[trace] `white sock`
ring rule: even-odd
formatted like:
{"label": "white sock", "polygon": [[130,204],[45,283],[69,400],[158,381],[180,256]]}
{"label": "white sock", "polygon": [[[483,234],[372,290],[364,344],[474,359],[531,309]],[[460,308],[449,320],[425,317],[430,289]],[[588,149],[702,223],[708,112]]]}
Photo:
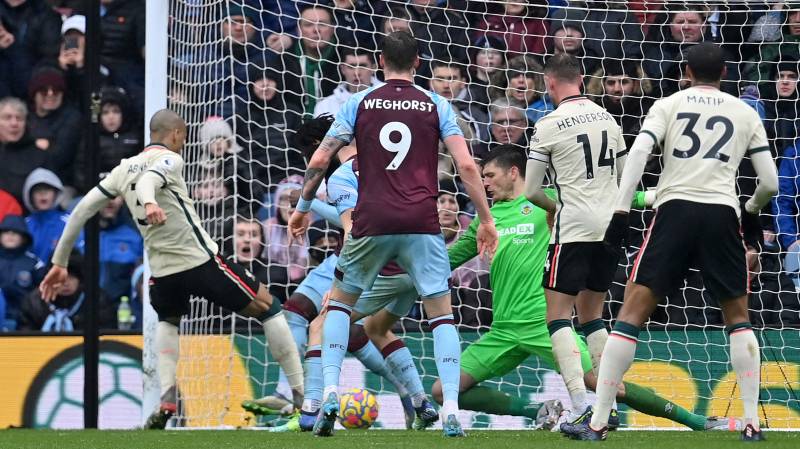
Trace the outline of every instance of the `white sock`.
{"label": "white sock", "polygon": [[282,312],[268,318],[262,323],[270,352],[272,356],[279,364],[283,370],[293,394],[292,400],[297,407],[301,406],[304,387],[303,372],[299,354],[290,329],[286,320]]}
{"label": "white sock", "polygon": [[581,363],[581,354],[577,344],[571,327],[562,327],[551,335],[552,347],[553,353],[569,393],[572,404],[572,412],[578,414],[583,413],[586,407],[586,390],[583,378],[583,371]]}
{"label": "white sock", "polygon": [[157,325],[155,342],[158,360],[158,369],[160,382],[161,396],[163,399],[165,393],[176,385],[176,373],[179,354],[179,346],[178,327],[170,323],[163,321],[159,321]]}
{"label": "white sock", "polygon": [[449,415],[454,414],[457,418],[458,416],[459,409],[457,401],[449,400],[444,400],[440,413],[440,416],[446,419]]}
{"label": "white sock", "polygon": [[751,328],[741,328],[730,334],[730,353],[731,363],[735,372],[744,408],[744,425],[751,424],[754,428],[759,429],[759,422],[757,410],[760,381],[760,353],[758,341]]}
{"label": "white sock", "polygon": [[[599,376],[599,370],[601,359],[601,357],[608,339],[608,331],[604,328],[593,332],[586,337],[587,344],[592,362],[592,372],[597,379]],[[618,406],[615,398],[612,408],[616,410]]]}
{"label": "white sock", "polygon": [[591,423],[592,428],[598,430],[606,426],[611,409],[615,401],[616,394],[625,374],[630,367],[635,356],[636,342],[633,338],[613,332],[607,342],[599,370],[596,394],[597,398]]}
{"label": "white sock", "polygon": [[323,401],[328,398],[328,396],[332,393],[337,395],[338,397],[338,386],[325,386],[324,390],[323,391]]}

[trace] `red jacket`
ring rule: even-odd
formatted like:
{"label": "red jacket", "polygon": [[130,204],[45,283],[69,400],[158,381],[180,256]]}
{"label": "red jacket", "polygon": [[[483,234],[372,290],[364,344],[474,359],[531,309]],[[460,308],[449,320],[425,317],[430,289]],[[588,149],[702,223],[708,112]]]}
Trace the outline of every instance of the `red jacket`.
{"label": "red jacket", "polygon": [[544,53],[545,47],[545,39],[549,33],[545,20],[538,18],[529,18],[518,16],[491,14],[483,17],[477,25],[478,30],[475,34],[476,39],[485,35],[492,36],[505,41],[509,58],[517,54],[525,54],[534,53],[540,55]]}
{"label": "red jacket", "polygon": [[2,221],[6,215],[22,215],[22,209],[20,205],[13,196],[4,190],[0,189],[0,221]]}

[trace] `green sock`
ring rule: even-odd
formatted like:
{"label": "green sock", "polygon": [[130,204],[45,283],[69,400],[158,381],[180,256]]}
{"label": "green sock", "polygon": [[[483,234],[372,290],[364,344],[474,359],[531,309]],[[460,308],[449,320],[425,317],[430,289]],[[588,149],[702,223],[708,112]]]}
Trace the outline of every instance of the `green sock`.
{"label": "green sock", "polygon": [[491,414],[502,415],[523,416],[535,419],[539,410],[542,407],[540,403],[529,401],[519,397],[509,395],[494,388],[483,386],[475,386],[459,394],[459,408],[475,411],[483,412]]}
{"label": "green sock", "polygon": [[692,413],[684,408],[657,395],[652,389],[643,387],[629,382],[624,382],[625,390],[625,397],[619,401],[636,410],[651,416],[666,418],[675,422],[685,425],[693,430],[705,430],[706,417]]}

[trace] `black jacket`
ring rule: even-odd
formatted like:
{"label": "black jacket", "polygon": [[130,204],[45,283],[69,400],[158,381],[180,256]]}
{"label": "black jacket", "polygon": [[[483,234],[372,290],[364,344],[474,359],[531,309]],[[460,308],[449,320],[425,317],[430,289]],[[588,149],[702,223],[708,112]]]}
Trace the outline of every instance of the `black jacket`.
{"label": "black jacket", "polygon": [[271,101],[265,103],[261,102],[251,93],[249,102],[240,101],[237,107],[237,123],[236,130],[240,144],[244,149],[242,153],[249,151],[254,172],[252,176],[257,176],[266,186],[274,186],[289,175],[300,174],[305,170],[305,160],[299,151],[291,147],[292,137],[300,122],[301,118],[300,107],[293,103],[285,103],[278,93]]}
{"label": "black jacket", "polygon": [[19,204],[24,204],[23,197],[23,186],[28,175],[35,169],[41,167],[45,167],[49,165],[48,153],[35,147],[34,141],[27,132],[18,142],[0,143],[0,168],[0,189],[7,191],[15,197]]}
{"label": "black jacket", "polygon": [[27,294],[39,285],[45,274],[45,264],[35,255],[29,251],[32,240],[31,236],[22,217],[9,215],[0,224],[0,231],[14,231],[25,236],[26,240],[19,248],[12,249],[0,248],[0,287],[7,301],[7,316],[15,321],[18,317],[20,305]]}
{"label": "black jacket", "polygon": [[144,3],[138,0],[115,0],[106,6],[106,13],[101,19],[101,29],[102,41],[101,54],[106,62],[111,65],[117,62],[125,62],[144,63],[141,54],[141,50],[145,45],[145,12]]}
{"label": "black jacket", "polygon": [[15,43],[7,49],[0,51],[0,64],[4,65],[9,79],[5,80],[12,83],[9,93],[22,98],[27,97],[27,83],[31,76],[34,67],[39,61],[57,58],[60,49],[61,37],[61,17],[43,0],[28,0],[16,8],[12,8],[4,1],[0,2],[0,20],[5,28],[14,35]]}
{"label": "black jacket", "polygon": [[73,185],[73,165],[82,136],[82,117],[72,106],[64,104],[57,110],[43,117],[39,117],[33,112],[28,115],[28,126],[32,139],[46,139],[50,142],[46,152],[49,157],[50,167],[66,185]]}
{"label": "black jacket", "polygon": [[[308,104],[308,96],[313,96],[319,99],[330,96],[341,81],[341,76],[338,65],[339,57],[334,41],[325,49],[318,68],[315,74],[306,74],[306,76],[313,76],[315,83],[315,91],[307,92],[303,75],[301,48],[301,44],[298,39],[294,39],[290,48],[279,55],[279,66],[283,68],[284,87],[287,91],[284,95],[286,103],[299,105]],[[307,114],[313,114],[313,106],[310,110],[302,111]]]}
{"label": "black jacket", "polygon": [[[109,103],[118,105],[122,113],[122,124],[119,130],[112,133],[107,131],[100,126],[98,154],[99,166],[99,174],[110,172],[124,158],[133,157],[141,151],[143,145],[141,139],[143,134],[136,116],[132,111],[128,99],[124,96],[124,91],[113,88],[107,88],[102,91],[101,107]],[[81,192],[86,192],[97,184],[97,180],[90,180],[87,176],[87,169],[88,161],[87,154],[81,149],[85,146],[81,143],[74,165],[74,186]]]}

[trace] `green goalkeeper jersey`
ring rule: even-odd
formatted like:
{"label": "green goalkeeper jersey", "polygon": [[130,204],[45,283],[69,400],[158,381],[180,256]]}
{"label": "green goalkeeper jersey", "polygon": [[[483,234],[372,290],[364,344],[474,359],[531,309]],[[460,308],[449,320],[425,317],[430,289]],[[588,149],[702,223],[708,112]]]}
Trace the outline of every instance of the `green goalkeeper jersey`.
{"label": "green goalkeeper jersey", "polygon": [[[492,291],[493,324],[519,323],[545,319],[546,306],[544,292],[542,285],[542,275],[550,237],[550,232],[546,220],[546,212],[530,203],[523,195],[513,200],[495,203],[491,208],[499,238],[498,246],[490,267],[490,280]],[[477,255],[476,233],[479,220],[475,218],[465,233],[448,250],[451,266],[453,270]]]}
{"label": "green goalkeeper jersey", "polygon": [[[490,282],[493,294],[492,301],[493,325],[517,323],[528,323],[532,321],[545,320],[546,306],[542,277],[551,233],[546,221],[546,212],[530,203],[523,195],[513,200],[494,203],[491,210],[499,237],[498,246],[490,267]],[[477,256],[476,232],[479,220],[476,216],[467,230],[448,250],[452,270]],[[644,192],[637,192],[632,205],[637,208],[645,207]],[[556,195],[552,189],[544,189],[545,193],[552,198]]]}

